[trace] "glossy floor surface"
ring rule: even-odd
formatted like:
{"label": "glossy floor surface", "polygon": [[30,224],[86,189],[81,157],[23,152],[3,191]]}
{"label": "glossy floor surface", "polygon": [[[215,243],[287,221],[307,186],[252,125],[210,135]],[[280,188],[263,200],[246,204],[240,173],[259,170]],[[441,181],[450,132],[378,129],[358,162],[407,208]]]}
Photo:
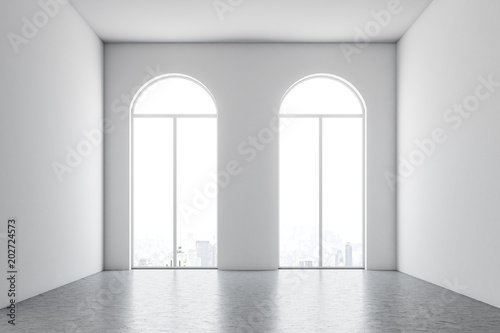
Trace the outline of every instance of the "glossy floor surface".
{"label": "glossy floor surface", "polygon": [[[229,332],[245,333],[278,332],[438,332],[500,332],[500,309],[485,304],[400,273],[356,270],[286,270],[259,272],[203,270],[137,270],[122,272],[105,272],[99,273],[19,303],[17,309],[17,324],[15,328],[8,327],[5,309],[0,310],[0,332],[98,332],[102,333],[151,332]],[[450,287],[458,286],[457,281],[450,281]]]}

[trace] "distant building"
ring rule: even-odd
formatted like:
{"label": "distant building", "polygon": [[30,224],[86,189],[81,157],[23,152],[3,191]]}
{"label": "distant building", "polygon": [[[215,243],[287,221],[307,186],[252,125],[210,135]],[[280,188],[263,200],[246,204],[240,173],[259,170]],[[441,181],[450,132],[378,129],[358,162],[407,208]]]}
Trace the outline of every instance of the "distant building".
{"label": "distant building", "polygon": [[346,267],[353,266],[352,253],[352,246],[349,242],[346,244],[345,251],[345,265]]}
{"label": "distant building", "polygon": [[212,244],[211,247],[211,255],[212,265],[210,266],[216,267],[217,265],[217,246],[216,244]]}
{"label": "distant building", "polygon": [[313,262],[311,261],[299,261],[299,266],[302,267],[313,267]]}
{"label": "distant building", "polygon": [[137,265],[141,267],[154,266],[154,264],[153,259],[148,257],[149,258],[140,258],[139,261],[139,265]]}
{"label": "distant building", "polygon": [[192,267],[197,267],[201,266],[201,260],[197,255],[197,254],[196,250],[192,249],[190,249],[189,251],[188,249],[187,260],[187,266]]}
{"label": "distant building", "polygon": [[[187,253],[183,252],[181,247],[179,247],[176,252],[177,256],[177,262],[175,266],[178,267],[183,267],[187,266],[188,257]],[[168,258],[166,266],[169,267],[174,267],[174,256],[173,252],[169,252],[168,254]]]}
{"label": "distant building", "polygon": [[343,266],[344,262],[342,252],[341,250],[337,250],[335,254],[335,266]]}
{"label": "distant building", "polygon": [[179,247],[177,251],[177,267],[186,267],[187,263],[187,258],[188,260],[187,254],[181,250],[181,247]]}
{"label": "distant building", "polygon": [[213,266],[211,258],[210,243],[209,241],[196,241],[196,247],[197,257],[200,258],[202,267],[209,267]]}

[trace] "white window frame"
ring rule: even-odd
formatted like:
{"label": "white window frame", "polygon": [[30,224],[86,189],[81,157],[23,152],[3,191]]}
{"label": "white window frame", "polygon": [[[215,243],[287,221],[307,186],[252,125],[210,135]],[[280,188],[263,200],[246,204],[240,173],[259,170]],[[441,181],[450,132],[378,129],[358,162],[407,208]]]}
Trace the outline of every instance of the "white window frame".
{"label": "white window frame", "polygon": [[[146,82],[138,91],[131,102],[130,111],[131,116],[130,127],[130,173],[129,177],[130,181],[130,218],[131,232],[130,236],[131,252],[131,269],[217,269],[217,266],[211,267],[186,267],[178,266],[177,259],[177,118],[218,118],[217,107],[216,100],[208,88],[199,81],[192,77],[187,75],[176,73],[160,75]],[[142,267],[134,266],[134,118],[173,118],[173,128],[172,132],[173,138],[173,213],[173,261],[174,265],[170,267]],[[161,114],[135,114],[134,110],[137,100],[145,90],[158,81],[170,78],[177,78],[175,77],[189,80],[203,88],[211,97],[215,107],[216,114],[173,114],[169,113]],[[216,229],[216,239],[217,237],[217,227]]]}
{"label": "white window frame", "polygon": [[[366,105],[359,91],[349,82],[343,78],[335,75],[323,73],[309,75],[303,78],[294,83],[285,93],[280,102],[279,118],[311,118],[319,120],[319,211],[319,257],[318,267],[307,267],[281,266],[278,268],[289,269],[364,269],[366,266],[366,232],[366,164],[366,112]],[[323,118],[362,118],[362,260],[363,266],[351,266],[347,267],[343,266],[323,266],[323,223],[322,219],[323,191],[322,163],[323,147],[323,142],[322,124]],[[308,80],[318,78],[326,78],[338,81],[343,84],[355,94],[362,107],[362,114],[344,114],[340,113],[336,114],[281,114],[283,102],[289,93],[298,85]]]}

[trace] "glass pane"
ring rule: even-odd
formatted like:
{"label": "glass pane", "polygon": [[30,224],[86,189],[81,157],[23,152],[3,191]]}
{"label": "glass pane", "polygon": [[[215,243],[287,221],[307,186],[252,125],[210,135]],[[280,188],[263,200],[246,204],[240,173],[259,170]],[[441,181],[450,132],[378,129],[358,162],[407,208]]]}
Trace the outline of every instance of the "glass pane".
{"label": "glass pane", "polygon": [[333,77],[325,76],[318,76],[305,79],[296,84],[286,95],[282,103],[280,110],[280,114],[363,114],[363,107],[355,91],[345,83]]}
{"label": "glass pane", "polygon": [[192,266],[217,267],[217,248],[216,241],[217,219],[217,179],[215,175],[217,170],[217,124],[215,118],[183,118],[177,120],[177,224],[178,266]]}
{"label": "glass pane", "polygon": [[323,120],[323,220],[323,266],[363,266],[362,243],[363,230],[362,173],[362,118],[349,119],[329,118]]}
{"label": "glass pane", "polygon": [[204,87],[193,79],[182,76],[167,76],[158,80],[146,87],[137,98],[134,105],[134,114],[216,114],[216,109],[214,101],[212,97]]}
{"label": "glass pane", "polygon": [[145,118],[141,119],[135,118],[134,123],[134,163],[133,167],[134,185],[133,209],[134,233],[134,255],[133,262],[135,267],[156,266],[171,266],[170,260],[173,250],[173,168],[173,120],[168,118],[158,119]]}
{"label": "glass pane", "polygon": [[283,118],[279,120],[284,129],[280,134],[280,206],[279,210],[280,218],[280,266],[290,266],[299,267],[318,266],[319,262],[319,142],[319,119],[302,119]]}

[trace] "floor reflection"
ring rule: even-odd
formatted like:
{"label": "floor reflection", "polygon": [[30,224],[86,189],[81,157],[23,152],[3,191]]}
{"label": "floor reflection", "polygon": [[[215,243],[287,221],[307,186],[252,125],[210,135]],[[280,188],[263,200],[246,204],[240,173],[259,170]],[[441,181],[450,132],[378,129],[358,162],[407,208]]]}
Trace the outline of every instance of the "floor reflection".
{"label": "floor reflection", "polygon": [[[99,273],[19,303],[17,307],[18,318],[14,331],[24,332],[97,332],[101,333],[164,332],[218,332],[255,333],[278,332],[432,332],[499,332],[500,322],[500,309],[485,304],[398,272],[351,270],[298,270],[261,271],[171,270],[141,270]],[[0,320],[0,333],[13,331],[6,320]],[[7,318],[7,309],[1,309],[0,318]]]}

